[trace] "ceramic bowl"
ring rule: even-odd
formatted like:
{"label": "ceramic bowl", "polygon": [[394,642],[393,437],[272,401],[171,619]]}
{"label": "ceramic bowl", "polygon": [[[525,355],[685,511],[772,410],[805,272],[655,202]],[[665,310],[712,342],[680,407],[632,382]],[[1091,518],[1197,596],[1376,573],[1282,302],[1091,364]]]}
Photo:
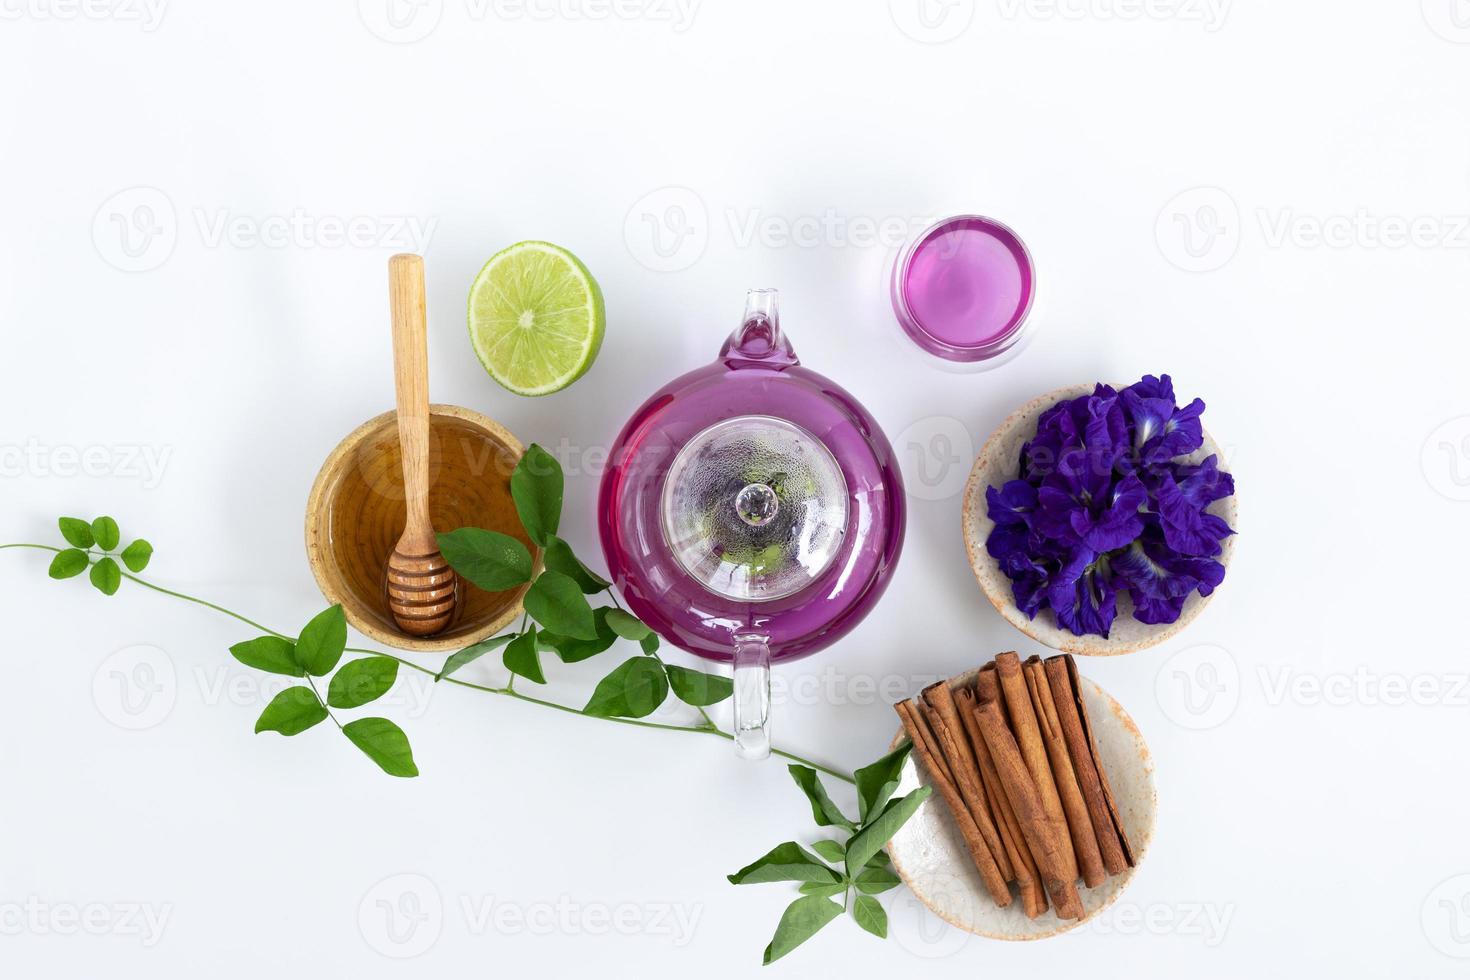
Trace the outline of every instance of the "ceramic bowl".
{"label": "ceramic bowl", "polygon": [[[1038,940],[1063,933],[1090,919],[1112,904],[1128,885],[1146,853],[1155,830],[1158,806],[1151,755],[1135,723],[1115,700],[1091,680],[1081,678],[1082,692],[1098,751],[1135,858],[1135,866],[1091,889],[1077,884],[1085,915],[1080,920],[1060,920],[1051,908],[1036,919],[1027,919],[1014,885],[1011,906],[998,908],[984,886],[945,802],[936,791],[886,845],[896,871],[912,892],[929,910],[954,927],[989,938],[1007,940]],[[930,784],[927,774],[911,755],[905,764],[895,797]],[[952,686],[972,683],[977,671],[972,670],[950,680]],[[891,746],[896,747],[905,736],[901,727]]]}
{"label": "ceramic bowl", "polygon": [[[974,465],[965,490],[962,516],[964,540],[969,561],[983,593],[1006,620],[1030,637],[1051,648],[1076,655],[1105,656],[1134,652],[1167,641],[1195,619],[1211,598],[1192,593],[1175,623],[1152,625],[1142,623],[1132,617],[1132,602],[1126,593],[1119,593],[1116,618],[1108,637],[1078,636],[1059,626],[1050,610],[1043,610],[1031,620],[1015,605],[1011,582],[985,548],[994,524],[987,515],[986,488],[1017,478],[1021,446],[1034,436],[1039,415],[1058,402],[1092,392],[1093,384],[1059,388],[1029,402],[1005,420],[988,439]],[[1236,494],[1214,502],[1207,510],[1238,530]],[[1226,458],[1207,431],[1200,448],[1186,459],[1196,464],[1213,454]],[[1226,537],[1218,560],[1228,567],[1234,552],[1236,536]]]}
{"label": "ceramic bowl", "polygon": [[[427,652],[455,650],[497,633],[521,615],[525,587],[490,594],[460,579],[455,618],[443,632],[427,637],[411,637],[398,629],[388,608],[385,573],[387,561],[407,519],[395,412],[389,410],[355,429],[333,450],[319,472],[309,496],[306,515],[306,547],[311,569],[321,591],[330,603],[342,603],[348,622],[369,638],[398,649]],[[509,477],[524,451],[521,443],[499,424],[473,411],[449,405],[430,406],[430,513],[435,529],[442,532],[470,525],[513,535],[538,555],[521,525],[510,494]]]}

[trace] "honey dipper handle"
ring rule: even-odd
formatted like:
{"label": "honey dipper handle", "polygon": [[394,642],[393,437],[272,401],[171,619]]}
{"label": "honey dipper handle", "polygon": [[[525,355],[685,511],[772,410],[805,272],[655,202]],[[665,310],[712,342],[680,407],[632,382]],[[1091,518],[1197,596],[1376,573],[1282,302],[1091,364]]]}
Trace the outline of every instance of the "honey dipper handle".
{"label": "honey dipper handle", "polygon": [[436,551],[428,508],[429,423],[428,374],[424,272],[422,257],[412,254],[397,254],[390,258],[389,275],[398,429],[402,455],[406,500],[407,523],[404,537],[412,536],[426,551]]}

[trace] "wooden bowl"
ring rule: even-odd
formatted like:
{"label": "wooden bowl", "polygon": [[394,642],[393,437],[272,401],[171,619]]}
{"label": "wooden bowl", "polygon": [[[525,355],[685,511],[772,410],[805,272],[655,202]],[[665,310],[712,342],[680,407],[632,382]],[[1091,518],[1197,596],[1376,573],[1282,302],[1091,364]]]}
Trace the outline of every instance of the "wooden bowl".
{"label": "wooden bowl", "polygon": [[[1035,940],[1061,934],[1096,916],[1119,897],[1141,864],[1155,831],[1158,806],[1151,754],[1135,723],[1117,702],[1090,679],[1081,678],[1081,689],[1100,756],[1134,855],[1135,866],[1093,888],[1077,884],[1084,911],[1081,920],[1060,920],[1051,908],[1034,920],[1026,917],[1013,885],[1013,901],[1009,907],[998,908],[985,888],[945,802],[935,792],[886,845],[897,874],[924,905],[950,925],[984,937],[1006,940]],[[911,755],[902,772],[895,798],[932,783]],[[951,687],[971,683],[977,671],[971,670],[950,680]],[[890,746],[896,748],[906,735],[901,727]]]}
{"label": "wooden bowl", "polygon": [[[458,649],[497,633],[523,614],[522,599],[527,586],[490,594],[460,579],[455,617],[443,632],[427,637],[413,637],[399,630],[388,608],[385,565],[406,524],[404,488],[395,412],[388,411],[368,421],[344,438],[324,463],[311,490],[306,511],[306,547],[310,565],[320,590],[330,603],[342,603],[348,622],[368,637],[397,649],[428,652]],[[431,405],[430,410],[430,511],[434,527],[439,533],[470,525],[515,536],[538,556],[518,518],[510,492],[509,478],[524,450],[520,442],[499,424],[473,411],[449,405]]]}
{"label": "wooden bowl", "polygon": [[[1015,604],[1011,581],[987,551],[986,542],[995,525],[987,514],[986,489],[1018,477],[1021,446],[1035,435],[1039,415],[1058,402],[1092,392],[1093,384],[1062,387],[1030,401],[1004,421],[985,444],[974,465],[965,490],[962,515],[964,539],[969,562],[984,594],[1001,615],[1020,631],[1048,647],[1074,655],[1105,656],[1135,652],[1168,640],[1196,618],[1212,596],[1190,595],[1178,619],[1172,624],[1144,624],[1133,618],[1131,598],[1125,592],[1118,595],[1117,614],[1109,636],[1077,636],[1058,625],[1052,612],[1047,608],[1030,620]],[[1237,497],[1232,495],[1212,503],[1207,510],[1238,530]],[[1223,453],[1207,431],[1201,447],[1186,459],[1195,465],[1211,454],[1221,457],[1221,472],[1226,472]],[[1228,567],[1234,552],[1236,536],[1226,537],[1217,560]]]}

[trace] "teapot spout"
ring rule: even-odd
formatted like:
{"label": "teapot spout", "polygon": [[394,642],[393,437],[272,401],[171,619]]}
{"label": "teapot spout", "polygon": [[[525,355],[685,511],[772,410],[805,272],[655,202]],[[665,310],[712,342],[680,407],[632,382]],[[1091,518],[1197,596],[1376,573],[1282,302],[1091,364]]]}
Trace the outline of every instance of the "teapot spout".
{"label": "teapot spout", "polygon": [[720,357],[732,366],[754,362],[770,366],[794,365],[799,363],[793,349],[780,328],[777,290],[773,288],[748,289],[745,308],[740,325],[725,342]]}

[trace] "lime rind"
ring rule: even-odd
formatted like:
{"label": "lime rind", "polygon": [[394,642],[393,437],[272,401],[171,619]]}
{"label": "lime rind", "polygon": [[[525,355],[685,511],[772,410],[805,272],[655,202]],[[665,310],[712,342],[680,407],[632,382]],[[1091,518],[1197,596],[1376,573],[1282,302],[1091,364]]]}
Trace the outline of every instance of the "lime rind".
{"label": "lime rind", "polygon": [[598,354],[605,329],[605,307],[600,287],[585,265],[569,251],[546,241],[524,241],[497,252],[483,267],[471,287],[468,303],[468,324],[472,345],[485,369],[503,388],[532,397],[562,390],[586,373]]}

